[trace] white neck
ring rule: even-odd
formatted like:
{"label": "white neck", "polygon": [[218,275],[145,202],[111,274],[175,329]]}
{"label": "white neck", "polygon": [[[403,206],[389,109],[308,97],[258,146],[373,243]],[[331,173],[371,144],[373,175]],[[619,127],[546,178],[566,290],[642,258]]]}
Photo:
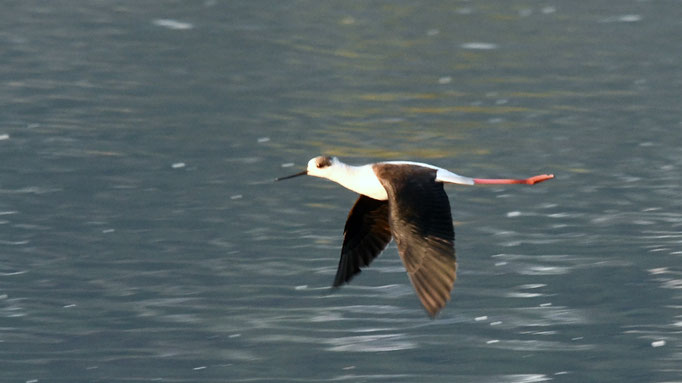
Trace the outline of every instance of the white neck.
{"label": "white neck", "polygon": [[388,198],[385,188],[381,184],[375,174],[371,164],[360,166],[353,166],[337,161],[327,174],[323,175],[323,177],[338,183],[348,189],[360,194],[379,200],[387,200]]}

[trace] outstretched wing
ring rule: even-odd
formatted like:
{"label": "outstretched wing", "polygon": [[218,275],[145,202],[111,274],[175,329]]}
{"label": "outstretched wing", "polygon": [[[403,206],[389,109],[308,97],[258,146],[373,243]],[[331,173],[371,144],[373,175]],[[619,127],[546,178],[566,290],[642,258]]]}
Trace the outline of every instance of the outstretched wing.
{"label": "outstretched wing", "polygon": [[449,201],[441,183],[436,181],[436,170],[412,165],[393,165],[384,164],[374,169],[389,196],[389,220],[392,234],[396,241],[400,256],[421,302],[429,315],[433,317],[443,308],[449,299],[456,276],[456,260],[454,246],[454,234]]}
{"label": "outstretched wing", "polygon": [[333,286],[338,287],[350,281],[354,276],[360,272],[362,267],[368,266],[385,248],[391,239],[391,233],[388,221],[388,201],[382,201],[361,195],[352,208],[347,219],[344,230],[344,238],[339,265]]}

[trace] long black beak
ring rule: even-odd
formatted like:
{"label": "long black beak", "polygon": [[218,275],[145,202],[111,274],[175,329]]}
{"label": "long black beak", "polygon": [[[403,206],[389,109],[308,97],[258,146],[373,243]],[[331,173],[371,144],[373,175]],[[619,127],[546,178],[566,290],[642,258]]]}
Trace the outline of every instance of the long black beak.
{"label": "long black beak", "polygon": [[303,171],[292,175],[276,178],[275,181],[279,181],[296,177],[300,176],[307,175],[307,170],[305,170]]}

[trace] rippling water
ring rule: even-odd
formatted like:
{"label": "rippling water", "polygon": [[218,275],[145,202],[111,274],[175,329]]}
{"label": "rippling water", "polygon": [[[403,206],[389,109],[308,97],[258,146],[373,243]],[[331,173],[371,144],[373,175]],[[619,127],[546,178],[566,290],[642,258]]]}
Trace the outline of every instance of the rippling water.
{"label": "rippling water", "polygon": [[[320,2],[206,2],[11,2],[3,7],[0,59],[0,380],[10,382],[454,382],[669,382],[682,380],[682,254],[680,70],[680,8],[676,1],[595,1],[583,4],[501,1],[348,3]],[[436,320],[428,320],[413,292],[393,245],[351,284],[335,291],[329,288],[336,270],[344,219],[356,196],[329,182],[313,178],[273,184],[272,179],[296,170],[317,154],[339,155],[352,164],[391,159],[425,161],[470,176],[493,177],[556,173],[557,179],[532,187],[448,187],[456,227],[459,274],[452,300]]]}

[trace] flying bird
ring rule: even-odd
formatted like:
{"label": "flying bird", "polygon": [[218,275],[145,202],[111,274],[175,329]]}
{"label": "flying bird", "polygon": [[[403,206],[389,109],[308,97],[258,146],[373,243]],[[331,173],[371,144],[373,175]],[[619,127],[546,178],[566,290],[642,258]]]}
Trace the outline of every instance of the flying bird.
{"label": "flying bird", "polygon": [[443,187],[444,183],[468,185],[495,184],[526,184],[531,185],[554,178],[552,174],[545,174],[523,179],[494,179],[472,178],[459,175],[442,168],[423,163],[406,161],[389,161],[357,166],[345,164],[336,157],[318,156],[308,162],[306,170],[289,176],[277,178],[276,181],[307,175],[329,179],[361,195],[350,211],[345,225],[341,256],[333,286],[338,287],[348,282],[379,255],[393,238],[410,280],[426,312],[432,318],[442,309],[450,298],[456,275],[457,266],[454,245],[454,232],[449,201]]}

